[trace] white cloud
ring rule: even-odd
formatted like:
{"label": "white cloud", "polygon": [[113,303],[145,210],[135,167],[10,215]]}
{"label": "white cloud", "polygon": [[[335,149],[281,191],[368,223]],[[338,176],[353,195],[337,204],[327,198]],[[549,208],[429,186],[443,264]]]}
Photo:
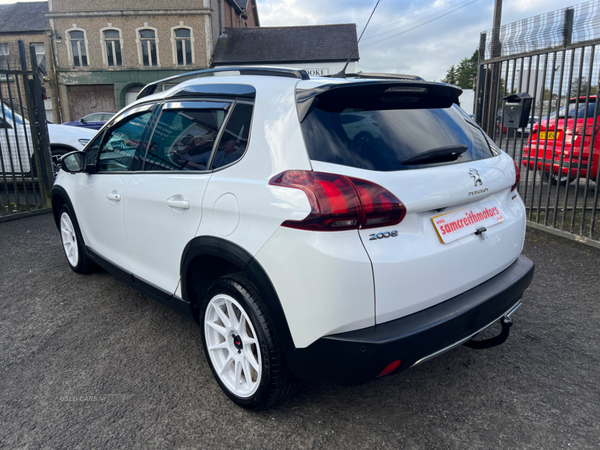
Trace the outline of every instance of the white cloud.
{"label": "white cloud", "polygon": [[[414,0],[410,2],[401,0],[388,0],[381,2],[361,43],[360,58],[357,70],[377,72],[410,73],[419,75],[427,79],[441,79],[451,65],[459,63],[463,58],[471,56],[478,45],[480,33],[492,27],[494,0],[478,0],[439,19],[426,24],[424,22],[464,4],[466,0]],[[360,34],[376,1],[352,0],[258,0],[258,7],[262,26],[313,25],[317,24],[356,23]],[[505,0],[503,7],[503,24],[566,7],[563,0]],[[423,25],[410,31],[419,24]]]}

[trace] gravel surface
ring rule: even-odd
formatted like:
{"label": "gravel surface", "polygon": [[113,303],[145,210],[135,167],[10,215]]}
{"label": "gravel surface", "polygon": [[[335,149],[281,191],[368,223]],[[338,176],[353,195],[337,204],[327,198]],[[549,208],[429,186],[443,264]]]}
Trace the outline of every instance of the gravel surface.
{"label": "gravel surface", "polygon": [[296,396],[275,410],[255,414],[238,408],[219,391],[201,349],[201,329],[102,271],[80,276],[69,270],[50,214],[0,224],[0,448],[155,448],[276,449],[421,448],[432,449],[509,448],[513,449],[600,448],[600,339],[599,250],[539,231],[529,231],[524,253],[536,262],[536,275],[520,309],[515,315],[511,336],[504,346],[479,351],[461,347],[414,369],[355,388],[302,383]]}

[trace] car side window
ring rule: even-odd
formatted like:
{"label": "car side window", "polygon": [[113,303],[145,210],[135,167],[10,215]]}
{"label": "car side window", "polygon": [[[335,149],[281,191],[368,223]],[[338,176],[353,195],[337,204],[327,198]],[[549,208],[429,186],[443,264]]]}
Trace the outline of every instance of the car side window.
{"label": "car side window", "polygon": [[85,122],[93,122],[100,121],[102,116],[102,114],[91,114],[83,118]]}
{"label": "car side window", "polygon": [[238,102],[228,121],[211,164],[211,169],[216,169],[234,163],[242,157],[247,147],[252,114],[253,109],[253,105]]}
{"label": "car side window", "polygon": [[92,163],[98,160],[98,156],[99,150],[101,146],[102,139],[104,134],[100,133],[95,136],[91,143],[88,144],[84,152],[87,154],[87,161]]}
{"label": "car side window", "polygon": [[183,109],[168,109],[163,111],[155,129],[146,155],[144,169],[145,171],[166,170],[196,170],[203,171],[207,169],[214,144],[227,113],[224,108],[187,108]]}
{"label": "car side window", "polygon": [[151,111],[147,111],[132,115],[112,127],[105,133],[98,160],[97,167],[97,172],[130,171],[138,170],[141,166],[142,139],[144,131],[152,113]]}

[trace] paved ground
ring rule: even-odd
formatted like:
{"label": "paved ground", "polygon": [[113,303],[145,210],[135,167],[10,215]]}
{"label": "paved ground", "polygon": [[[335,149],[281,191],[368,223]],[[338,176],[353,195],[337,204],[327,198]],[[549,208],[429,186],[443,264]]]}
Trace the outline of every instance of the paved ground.
{"label": "paved ground", "polygon": [[200,329],[160,305],[151,301],[103,271],[80,277],[67,267],[50,214],[0,224],[0,448],[214,448],[333,449],[422,448],[433,449],[508,448],[513,449],[600,448],[600,325],[600,296],[598,292],[600,250],[540,232],[529,232],[525,253],[537,263],[537,274],[516,317],[509,341],[499,348],[479,351],[461,347],[415,369],[356,388],[345,388],[303,383],[297,396],[276,410],[263,413],[249,413],[228,402],[213,379],[200,347]]}

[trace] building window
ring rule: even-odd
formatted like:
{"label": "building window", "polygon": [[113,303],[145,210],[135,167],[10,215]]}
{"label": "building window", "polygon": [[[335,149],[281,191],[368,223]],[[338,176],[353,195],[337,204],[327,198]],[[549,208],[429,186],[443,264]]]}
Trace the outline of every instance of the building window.
{"label": "building window", "polygon": [[47,76],[47,68],[46,61],[45,48],[43,43],[33,43],[32,45],[34,46],[36,55],[36,61],[37,65],[41,67],[43,70],[45,76]]}
{"label": "building window", "polygon": [[123,66],[122,57],[120,31],[115,29],[110,29],[103,32],[104,43],[104,47],[106,58],[106,62],[108,67]]}
{"label": "building window", "polygon": [[69,36],[71,47],[71,52],[73,60],[73,67],[83,67],[88,66],[88,62],[85,39],[85,35],[84,31],[70,31]]}
{"label": "building window", "polygon": [[[0,70],[9,70],[10,67],[9,62],[9,47],[8,43],[0,43]],[[0,74],[0,80],[6,80],[7,76],[4,74]]]}
{"label": "building window", "polygon": [[139,35],[141,47],[142,61],[143,66],[158,66],[158,59],[156,41],[156,32],[151,29],[143,29],[139,31]]}
{"label": "building window", "polygon": [[192,48],[191,29],[187,28],[178,28],[174,30],[174,36],[176,59],[176,65],[181,66],[188,66],[193,64],[192,53]]}

